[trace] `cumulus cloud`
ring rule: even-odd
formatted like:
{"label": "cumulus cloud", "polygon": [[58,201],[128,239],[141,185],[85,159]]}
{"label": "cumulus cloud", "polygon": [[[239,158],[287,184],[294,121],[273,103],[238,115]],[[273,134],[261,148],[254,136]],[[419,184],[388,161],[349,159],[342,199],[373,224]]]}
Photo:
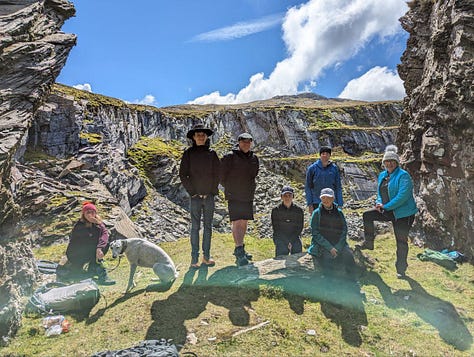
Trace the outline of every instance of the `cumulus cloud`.
{"label": "cumulus cloud", "polygon": [[352,57],[372,39],[376,37],[383,38],[394,35],[401,30],[398,20],[407,10],[407,6],[404,1],[396,0],[336,0],[330,1],[310,0],[306,4],[289,9],[282,24],[283,38],[289,56],[276,64],[274,69],[267,78],[261,73],[254,74],[249,80],[248,85],[236,94],[232,93],[223,96],[217,91],[197,98],[189,103],[197,104],[218,103],[239,103],[268,98],[277,95],[297,94],[300,88],[316,80],[325,68],[336,65]]}
{"label": "cumulus cloud", "polygon": [[89,83],[85,83],[83,84],[78,84],[73,86],[73,88],[90,92],[92,92],[92,89],[90,84]]}
{"label": "cumulus cloud", "polygon": [[156,100],[154,96],[150,94],[146,94],[142,99],[137,99],[132,102],[135,104],[140,104],[145,105],[156,106],[157,104]]}
{"label": "cumulus cloud", "polygon": [[240,22],[230,26],[221,28],[197,35],[191,40],[196,42],[200,41],[209,42],[230,40],[243,37],[267,30],[282,23],[282,14],[277,14],[268,16],[258,19],[246,22]]}
{"label": "cumulus cloud", "polygon": [[397,74],[386,67],[382,67],[376,66],[361,76],[349,82],[339,96],[341,98],[371,101],[384,100],[400,100],[405,96],[405,92],[403,82]]}

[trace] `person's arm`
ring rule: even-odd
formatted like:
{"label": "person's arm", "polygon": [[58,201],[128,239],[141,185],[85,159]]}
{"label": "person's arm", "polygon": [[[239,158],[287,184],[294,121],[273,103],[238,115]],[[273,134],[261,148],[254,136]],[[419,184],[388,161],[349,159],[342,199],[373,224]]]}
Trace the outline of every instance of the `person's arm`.
{"label": "person's arm", "polygon": [[396,195],[390,201],[383,205],[383,208],[390,211],[402,206],[408,201],[412,194],[413,190],[413,184],[411,179],[408,173],[402,173],[398,181],[398,189]]}
{"label": "person's arm", "polygon": [[214,195],[218,195],[218,188],[220,177],[219,179],[220,171],[220,161],[215,151],[212,151],[213,155],[212,156],[212,192],[210,192]]}
{"label": "person's arm", "polygon": [[299,207],[294,211],[296,211],[295,215],[295,219],[294,226],[293,235],[295,238],[300,236],[302,231],[304,227],[304,210]]}
{"label": "person's arm", "polygon": [[278,213],[278,208],[276,207],[272,209],[271,216],[271,222],[273,231],[273,235],[274,237],[279,233],[280,229],[280,221]]}
{"label": "person's arm", "polygon": [[98,241],[97,248],[104,248],[107,246],[109,239],[109,234],[106,228],[104,223],[99,223],[101,224],[97,224],[97,226],[99,229],[99,237]]}
{"label": "person's arm", "polygon": [[335,247],[336,248],[338,252],[342,250],[347,243],[347,231],[348,233],[347,223],[343,213],[341,212],[343,211],[338,210],[338,212],[342,221],[342,225],[343,225],[341,234],[338,242]]}
{"label": "person's arm", "polygon": [[382,198],[380,192],[380,186],[383,179],[382,177],[383,177],[385,171],[384,170],[381,174],[380,172],[377,182],[377,192],[376,205],[382,204]]}
{"label": "person's arm", "polygon": [[195,195],[196,193],[190,177],[190,161],[189,152],[187,149],[183,154],[180,165],[179,172],[179,176],[184,187],[188,193],[191,197]]}
{"label": "person's arm", "polygon": [[220,182],[222,186],[226,187],[227,177],[230,170],[230,165],[232,160],[231,157],[232,154],[227,154],[221,159],[220,164],[220,173],[219,178],[220,176]]}
{"label": "person's arm", "polygon": [[343,202],[342,187],[340,173],[339,169],[336,164],[334,164],[335,168],[335,189],[336,199],[336,203],[341,207],[343,206]]}
{"label": "person's arm", "polygon": [[313,179],[313,170],[311,170],[311,166],[309,166],[306,173],[305,188],[305,194],[307,206],[310,207],[310,213],[312,213],[313,209],[312,187],[313,185],[312,181]]}

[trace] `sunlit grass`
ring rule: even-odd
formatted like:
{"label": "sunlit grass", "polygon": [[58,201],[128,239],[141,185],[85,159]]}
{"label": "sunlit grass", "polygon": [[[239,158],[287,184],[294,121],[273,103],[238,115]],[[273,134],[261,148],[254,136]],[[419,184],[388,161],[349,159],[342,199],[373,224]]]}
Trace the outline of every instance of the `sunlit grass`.
{"label": "sunlit grass", "polygon": [[[421,262],[415,256],[423,250],[411,245],[409,256],[408,280],[397,280],[394,267],[395,243],[391,234],[377,237],[375,250],[368,253],[376,265],[359,278],[365,296],[346,291],[344,280],[324,280],[317,271],[312,279],[284,278],[269,282],[261,280],[237,283],[237,277],[246,271],[234,267],[232,237],[227,234],[213,234],[212,253],[218,264],[214,267],[189,272],[190,252],[189,240],[184,238],[176,242],[160,244],[174,260],[180,269],[180,275],[169,291],[146,291],[154,275],[151,269],[139,268],[135,278],[137,286],[129,295],[123,295],[128,275],[129,264],[124,258],[119,267],[109,275],[118,281],[115,286],[101,287],[103,297],[92,311],[89,318],[79,321],[67,315],[72,324],[71,332],[52,338],[47,338],[42,330],[39,317],[24,317],[22,327],[10,346],[0,350],[0,355],[53,356],[89,356],[95,352],[130,347],[145,339],[173,338],[175,344],[183,344],[182,352],[193,352],[200,356],[312,356],[324,354],[336,356],[346,355],[367,356],[469,356],[473,354],[472,337],[474,330],[474,268],[466,263],[452,273],[430,262]],[[246,248],[259,260],[271,258],[274,250],[272,240],[246,237]],[[65,251],[65,244],[38,249],[35,253],[38,258],[58,261]],[[233,336],[238,332],[260,324],[260,328]],[[117,264],[107,255],[106,265],[111,268]],[[192,334],[198,339],[194,345],[185,339]],[[309,237],[305,237],[303,245],[308,246]]]}

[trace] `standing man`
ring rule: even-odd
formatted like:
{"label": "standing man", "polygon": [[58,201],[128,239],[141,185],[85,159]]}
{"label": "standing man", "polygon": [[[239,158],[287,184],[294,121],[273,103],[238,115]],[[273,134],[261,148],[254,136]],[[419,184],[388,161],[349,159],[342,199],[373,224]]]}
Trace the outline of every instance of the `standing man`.
{"label": "standing man", "polygon": [[342,188],[339,170],[336,164],[330,161],[332,150],[329,146],[322,146],[320,149],[320,158],[318,160],[308,167],[306,175],[305,192],[308,209],[310,214],[318,207],[321,201],[320,197],[320,193],[323,188],[331,188],[335,193],[335,202],[341,209],[343,204],[342,192]]}
{"label": "standing man", "polygon": [[273,231],[273,239],[275,246],[275,256],[301,253],[302,251],[301,233],[304,225],[304,212],[302,208],[293,203],[294,191],[292,187],[288,186],[284,186],[281,191],[281,196],[282,202],[271,211],[271,219]]}
{"label": "standing man", "polygon": [[239,266],[247,265],[252,256],[245,251],[244,237],[247,230],[248,220],[253,220],[253,203],[256,186],[256,179],[259,169],[259,161],[256,155],[250,150],[253,140],[252,136],[247,133],[243,133],[238,136],[238,147],[223,157],[221,163],[221,183],[224,187],[225,191],[225,197],[228,202],[228,207],[235,247],[234,254],[236,257],[236,264]]}
{"label": "standing man", "polygon": [[334,191],[330,188],[323,188],[320,194],[321,202],[313,213],[311,219],[311,224],[312,240],[309,248],[308,253],[317,257],[320,259],[322,268],[325,273],[331,275],[334,271],[339,270],[342,266],[349,277],[356,281],[357,270],[352,251],[349,247],[347,241],[347,224],[343,213],[334,202],[335,196]]}
{"label": "standing man", "polygon": [[190,197],[191,231],[190,237],[191,245],[191,268],[199,268],[199,236],[201,217],[203,220],[203,230],[202,249],[203,253],[202,264],[208,266],[212,266],[216,263],[211,257],[210,253],[213,215],[215,206],[214,197],[218,192],[220,164],[219,158],[214,150],[210,149],[210,144],[209,137],[214,134],[211,129],[205,128],[203,124],[196,124],[187,134],[187,138],[192,139],[192,146],[185,150],[182,156],[179,173],[182,184],[188,193]]}

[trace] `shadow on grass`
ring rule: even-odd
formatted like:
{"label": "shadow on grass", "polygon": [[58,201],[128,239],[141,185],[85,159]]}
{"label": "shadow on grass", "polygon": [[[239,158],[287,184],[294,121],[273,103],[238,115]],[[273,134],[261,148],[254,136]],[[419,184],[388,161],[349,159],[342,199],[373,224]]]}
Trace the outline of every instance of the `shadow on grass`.
{"label": "shadow on grass", "polygon": [[437,329],[441,338],[447,343],[462,351],[469,350],[473,342],[473,338],[455,308],[451,303],[431,295],[416,281],[408,277],[405,279],[409,284],[412,290],[399,290],[392,294],[391,288],[382,280],[379,274],[372,272],[368,272],[366,276],[367,282],[376,286],[380,292],[387,306],[394,309],[399,308],[404,308],[415,313],[422,319]]}
{"label": "shadow on grass", "polygon": [[282,278],[267,280],[259,278],[258,269],[250,265],[243,269],[235,267],[227,267],[217,271],[207,279],[207,269],[203,267],[197,271],[191,270],[185,274],[183,283],[177,291],[165,300],[157,300],[152,304],[151,313],[153,321],[146,334],[146,339],[173,339],[174,343],[183,345],[186,341],[187,332],[185,324],[187,320],[195,318],[205,310],[208,303],[227,308],[229,312],[229,318],[233,325],[240,326],[248,326],[250,319],[246,307],[250,307],[252,301],[257,301],[261,293],[259,289],[262,284],[272,288],[264,289],[267,296],[273,290],[279,292],[275,298],[285,298],[288,302],[291,309],[298,314],[304,314],[304,301],[320,302],[324,315],[341,327],[343,339],[349,344],[355,346],[360,346],[362,341],[359,330],[360,326],[367,324],[367,319],[363,304],[363,297],[360,293],[359,286],[354,282],[339,278],[321,278],[318,273],[314,273],[300,277],[292,275],[285,276],[284,269],[277,274]]}
{"label": "shadow on grass", "polygon": [[250,317],[245,307],[250,307],[252,301],[256,301],[259,297],[259,291],[253,288],[245,289],[237,286],[233,286],[227,281],[224,288],[220,279],[226,276],[230,278],[235,275],[237,268],[227,267],[216,272],[208,279],[208,270],[205,266],[197,270],[189,270],[185,275],[182,284],[177,291],[164,300],[157,300],[152,304],[151,311],[153,322],[148,329],[145,339],[172,339],[174,344],[183,345],[186,341],[187,331],[185,325],[186,321],[197,317],[205,310],[208,303],[224,307],[229,310],[228,316],[233,325],[240,326],[248,326]]}

